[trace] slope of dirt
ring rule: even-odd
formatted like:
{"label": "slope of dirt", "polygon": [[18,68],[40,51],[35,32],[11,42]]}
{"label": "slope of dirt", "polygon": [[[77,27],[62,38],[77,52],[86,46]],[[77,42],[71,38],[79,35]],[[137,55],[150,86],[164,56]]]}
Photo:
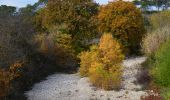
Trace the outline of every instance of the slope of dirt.
{"label": "slope of dirt", "polygon": [[123,63],[124,66],[122,84],[122,89],[118,91],[106,91],[99,89],[96,88],[91,85],[88,78],[82,78],[77,74],[63,74],[57,73],[46,78],[48,79],[39,83],[35,84],[31,91],[27,91],[25,94],[27,98],[28,96],[28,100],[140,100],[140,97],[143,95],[147,95],[147,92],[140,89],[143,88],[139,85],[135,84],[136,78],[137,73],[140,71],[140,64],[145,61],[146,58],[144,57],[136,57],[138,58],[133,58],[125,60]]}

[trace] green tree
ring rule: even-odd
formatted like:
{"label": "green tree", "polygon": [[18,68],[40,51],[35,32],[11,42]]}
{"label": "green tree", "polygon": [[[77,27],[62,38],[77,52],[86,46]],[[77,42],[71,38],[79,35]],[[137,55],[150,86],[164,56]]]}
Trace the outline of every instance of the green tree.
{"label": "green tree", "polygon": [[3,17],[11,15],[15,13],[16,11],[16,7],[9,6],[3,5],[1,5],[0,8],[0,17]]}

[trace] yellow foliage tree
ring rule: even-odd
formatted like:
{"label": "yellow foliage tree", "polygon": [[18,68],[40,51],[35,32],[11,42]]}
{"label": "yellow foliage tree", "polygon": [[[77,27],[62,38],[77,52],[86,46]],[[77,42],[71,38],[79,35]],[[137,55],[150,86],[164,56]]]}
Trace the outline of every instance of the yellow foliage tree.
{"label": "yellow foliage tree", "polygon": [[118,2],[110,2],[109,4],[102,6],[101,5],[100,11],[98,15],[98,19],[100,24],[99,25],[99,31],[104,32],[109,32],[113,34],[114,38],[117,38],[125,47],[125,49],[130,50],[130,53],[132,53],[136,52],[140,45],[140,42],[144,33],[145,33],[145,29],[144,28],[142,15],[140,11],[133,3],[121,1],[116,1]]}
{"label": "yellow foliage tree", "polygon": [[99,46],[92,46],[90,50],[91,51],[83,52],[80,55],[81,62],[80,63],[80,74],[84,76],[89,76],[91,81],[95,86],[108,90],[112,89],[116,89],[120,88],[121,84],[121,79],[122,73],[121,68],[121,63],[124,58],[124,55],[122,54],[121,47],[120,43],[117,40],[113,39],[112,35],[108,33],[106,33],[101,37]]}
{"label": "yellow foliage tree", "polygon": [[90,51],[84,51],[81,53],[80,53],[79,57],[81,60],[80,64],[81,66],[79,70],[81,76],[88,76],[89,74],[89,69],[91,66],[92,62],[96,61],[97,59],[98,54],[97,49],[98,51],[98,46],[96,45],[94,45],[90,47]]}

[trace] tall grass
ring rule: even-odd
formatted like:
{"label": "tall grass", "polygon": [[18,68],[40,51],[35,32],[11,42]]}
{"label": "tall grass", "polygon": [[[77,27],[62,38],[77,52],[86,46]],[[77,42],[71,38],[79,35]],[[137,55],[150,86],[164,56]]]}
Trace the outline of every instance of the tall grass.
{"label": "tall grass", "polygon": [[146,34],[147,35],[143,38],[142,45],[142,51],[148,56],[153,56],[157,50],[158,50],[161,45],[162,44],[168,40],[170,36],[170,28],[168,27],[163,27],[165,28],[161,28],[154,31],[150,33]]}
{"label": "tall grass", "polygon": [[165,43],[164,43],[156,53],[155,56],[155,60],[156,60],[154,64],[154,66],[151,71],[153,77],[155,82],[159,85],[165,87],[170,87],[170,40],[169,40]]}

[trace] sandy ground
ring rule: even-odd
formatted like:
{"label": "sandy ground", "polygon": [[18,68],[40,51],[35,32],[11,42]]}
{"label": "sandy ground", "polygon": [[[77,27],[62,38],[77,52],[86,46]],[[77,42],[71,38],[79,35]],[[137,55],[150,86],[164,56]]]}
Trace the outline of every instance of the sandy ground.
{"label": "sandy ground", "polygon": [[34,85],[32,89],[33,90],[27,91],[25,94],[27,98],[28,96],[28,100],[140,100],[140,97],[143,95],[147,95],[146,91],[141,90],[141,86],[134,83],[136,81],[136,77],[135,77],[140,69],[140,64],[145,61],[146,58],[144,57],[136,57],[138,58],[133,58],[125,60],[123,63],[124,67],[124,71],[122,83],[122,89],[118,91],[106,91],[99,89],[96,88],[91,85],[88,78],[82,78],[77,74],[62,74],[58,73],[50,76],[45,80],[41,82]]}

